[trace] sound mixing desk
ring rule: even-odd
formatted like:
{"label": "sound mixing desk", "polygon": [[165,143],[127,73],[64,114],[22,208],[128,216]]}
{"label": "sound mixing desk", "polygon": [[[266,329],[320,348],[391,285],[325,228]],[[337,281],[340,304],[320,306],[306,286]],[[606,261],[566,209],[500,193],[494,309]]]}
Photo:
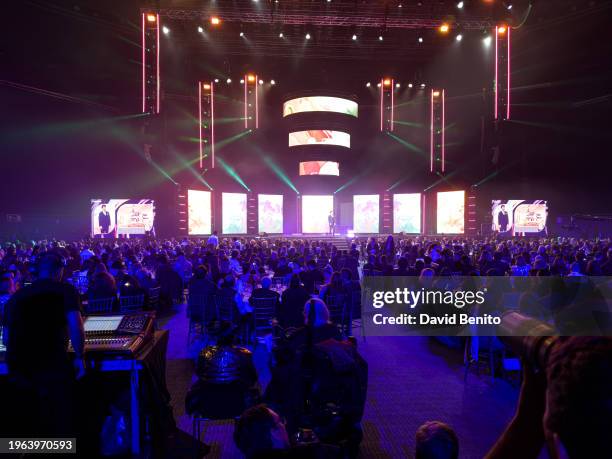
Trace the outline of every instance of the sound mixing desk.
{"label": "sound mixing desk", "polygon": [[154,329],[154,314],[139,313],[130,315],[104,316],[89,316],[84,320],[85,340],[85,352],[89,355],[96,353],[114,355],[119,358],[124,355],[135,355],[152,336]]}

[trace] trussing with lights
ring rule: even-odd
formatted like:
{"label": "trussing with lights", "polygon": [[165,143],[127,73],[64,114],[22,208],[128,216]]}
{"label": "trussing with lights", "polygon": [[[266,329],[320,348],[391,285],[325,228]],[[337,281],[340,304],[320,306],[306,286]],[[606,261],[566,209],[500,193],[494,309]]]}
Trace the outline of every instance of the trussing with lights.
{"label": "trussing with lights", "polygon": [[198,83],[198,98],[199,120],[199,166],[201,170],[204,166],[204,159],[210,155],[210,167],[215,168],[215,151],[214,122],[214,81],[202,81]]}
{"label": "trussing with lights", "polygon": [[393,78],[385,77],[380,80],[379,87],[380,127],[381,132],[392,132],[394,129],[394,113],[395,109],[394,102],[394,93],[396,88],[396,84]]}
{"label": "trussing with lights", "polygon": [[159,47],[160,19],[159,14],[148,11],[141,13],[142,19],[142,102],[142,112],[151,114],[160,113],[160,82]]}
{"label": "trussing with lights", "polygon": [[511,28],[506,25],[499,25],[494,29],[495,51],[494,90],[494,119],[510,119],[510,103],[511,81],[510,79],[511,71],[510,63],[511,59]]}
{"label": "trussing with lights", "polygon": [[430,172],[438,172],[445,173],[445,89],[431,89],[430,138]]}

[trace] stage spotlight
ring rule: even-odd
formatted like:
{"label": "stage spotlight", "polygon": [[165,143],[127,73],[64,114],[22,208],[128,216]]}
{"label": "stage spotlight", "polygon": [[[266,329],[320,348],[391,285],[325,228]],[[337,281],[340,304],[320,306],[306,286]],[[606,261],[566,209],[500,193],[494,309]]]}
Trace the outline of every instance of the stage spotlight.
{"label": "stage spotlight", "polygon": [[167,35],[168,33],[169,35],[170,29],[168,27],[164,26],[162,28],[163,33]]}
{"label": "stage spotlight", "polygon": [[379,41],[383,41],[383,36],[381,35],[379,35],[378,39]]}
{"label": "stage spotlight", "polygon": [[275,80],[272,79],[270,83],[272,84],[270,85],[275,85],[276,84]]}
{"label": "stage spotlight", "polygon": [[379,89],[381,87],[381,83],[378,83],[377,86]]}
{"label": "stage spotlight", "polygon": [[352,35],[352,39],[353,41],[357,40],[357,35],[355,34]]}
{"label": "stage spotlight", "polygon": [[209,90],[211,89],[211,85],[208,83],[204,83],[203,85],[203,89],[205,90]]}
{"label": "stage spotlight", "polygon": [[507,8],[508,10],[512,10],[513,6],[512,4],[508,4]]}
{"label": "stage spotlight", "polygon": [[402,8],[404,6],[400,3],[398,6],[398,8]]}
{"label": "stage spotlight", "polygon": [[422,88],[420,89],[424,89],[426,86],[425,82],[424,84],[423,82],[420,87]]}
{"label": "stage spotlight", "polygon": [[255,82],[256,80],[255,76],[251,74],[249,75],[247,75],[247,81],[251,83]]}
{"label": "stage spotlight", "polygon": [[215,78],[217,79],[214,79],[215,84],[216,83],[219,83],[219,79]]}
{"label": "stage spotlight", "polygon": [[396,88],[399,88],[400,87],[400,83],[396,83]]}
{"label": "stage spotlight", "polygon": [[311,38],[311,36],[308,32],[305,36],[306,40],[310,40]]}
{"label": "stage spotlight", "polygon": [[497,28],[498,33],[501,35],[505,34],[507,27],[503,25]]}
{"label": "stage spotlight", "polygon": [[446,22],[439,27],[439,31],[442,33],[448,33],[450,29],[450,27]]}
{"label": "stage spotlight", "polygon": [[371,87],[371,83],[369,82],[367,82],[366,85],[366,87],[369,87],[367,88]]}
{"label": "stage spotlight", "polygon": [[282,32],[280,33],[279,34],[279,38],[284,38],[284,34]]}
{"label": "stage spotlight", "polygon": [[424,39],[421,37],[419,37],[418,40],[419,43],[423,43]]}
{"label": "stage spotlight", "polygon": [[483,38],[483,44],[488,47],[491,45],[492,40],[491,36],[485,36],[487,37]]}
{"label": "stage spotlight", "polygon": [[199,33],[203,33],[204,31],[203,27],[202,26],[198,26],[197,30]]}
{"label": "stage spotlight", "polygon": [[391,79],[387,79],[389,78],[383,80],[384,87],[385,86],[390,86],[391,84]]}
{"label": "stage spotlight", "polygon": [[439,91],[434,91],[433,93],[433,97],[439,97],[440,93]]}
{"label": "stage spotlight", "polygon": [[262,85],[264,84],[264,81],[263,80],[259,80],[259,84]]}
{"label": "stage spotlight", "polygon": [[239,35],[240,37],[244,37],[244,32],[241,31]]}
{"label": "stage spotlight", "polygon": [[147,14],[147,21],[150,22],[156,22],[156,15],[154,14]]}
{"label": "stage spotlight", "polygon": [[221,21],[220,22],[220,18],[216,16],[212,16],[214,17],[211,17],[210,21],[212,25],[219,25]]}
{"label": "stage spotlight", "polygon": [[463,37],[462,38],[462,34],[458,34],[455,39],[457,39],[455,40],[459,42],[461,41]]}
{"label": "stage spotlight", "polygon": [[458,9],[462,9],[464,5],[464,3],[465,2],[461,1],[457,3],[457,7]]}
{"label": "stage spotlight", "polygon": [[412,88],[413,86],[412,82],[411,84],[410,82],[408,85],[408,88]]}
{"label": "stage spotlight", "polygon": [[241,79],[240,82],[240,84],[244,84],[244,79]]}
{"label": "stage spotlight", "polygon": [[232,82],[231,78],[227,78],[226,83],[229,84]]}

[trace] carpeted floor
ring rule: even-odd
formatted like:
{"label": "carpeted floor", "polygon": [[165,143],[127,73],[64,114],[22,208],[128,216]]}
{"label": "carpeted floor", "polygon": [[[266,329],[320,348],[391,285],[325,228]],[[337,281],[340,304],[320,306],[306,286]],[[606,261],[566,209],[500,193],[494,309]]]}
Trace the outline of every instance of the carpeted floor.
{"label": "carpeted floor", "polygon": [[[359,338],[359,350],[369,364],[369,380],[368,397],[363,421],[364,435],[360,456],[364,458],[395,458],[414,457],[415,431],[424,421],[437,420],[445,422],[454,427],[460,440],[460,459],[482,458],[504,428],[513,413],[519,389],[497,377],[493,383],[488,375],[470,374],[466,384],[463,380],[463,351],[448,348],[431,339],[422,337],[369,337],[365,343]],[[172,399],[175,418],[180,429],[190,434],[192,426],[191,419],[185,414],[184,400],[193,378],[193,356],[197,355],[198,344],[187,347],[187,322],[183,305],[175,313],[161,320],[161,327],[171,331],[168,352],[167,380]],[[206,428],[203,439],[212,448],[207,458],[234,458],[241,457],[232,440],[233,423],[217,423]],[[269,382],[268,357],[263,346],[258,346],[254,353],[263,387]]]}

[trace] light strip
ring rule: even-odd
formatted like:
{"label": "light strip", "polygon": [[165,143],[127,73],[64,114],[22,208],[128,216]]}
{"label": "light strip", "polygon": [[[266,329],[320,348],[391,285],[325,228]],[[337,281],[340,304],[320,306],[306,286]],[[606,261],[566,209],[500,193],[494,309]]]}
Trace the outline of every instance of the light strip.
{"label": "light strip", "polygon": [[248,127],[248,121],[247,100],[247,91],[248,79],[246,74],[244,77],[244,111],[245,125],[245,129],[249,128]]}
{"label": "light strip", "polygon": [[157,41],[156,49],[157,53],[157,113],[161,112],[160,111],[160,35],[159,37],[160,27],[159,14],[157,14],[156,27],[157,27],[156,31]]}
{"label": "light strip", "polygon": [[255,129],[258,129],[258,84],[259,80],[258,79],[258,75],[255,75]]}
{"label": "light strip", "polygon": [[394,129],[394,87],[395,89],[394,79],[392,79],[391,82],[391,111],[390,130],[393,131]]}
{"label": "light strip", "polygon": [[510,62],[511,57],[510,46],[510,31],[511,29],[508,25],[507,30],[507,91],[506,102],[507,106],[506,113],[506,119],[510,119],[510,80],[511,76],[510,75],[511,71]]}
{"label": "light strip", "polygon": [[422,200],[421,217],[422,224],[420,229],[420,233],[423,234],[425,233],[425,220],[426,200],[426,195],[422,193]]}
{"label": "light strip", "polygon": [[146,101],[146,90],[145,86],[146,82],[146,78],[145,69],[146,65],[145,58],[146,60],[145,51],[146,47],[145,42],[145,13],[142,13],[142,112],[145,113],[147,108],[145,107]]}
{"label": "light strip", "polygon": [[433,172],[434,166],[434,130],[433,132],[434,126],[434,109],[433,102],[434,104],[433,88],[431,91],[431,109],[430,132],[430,172]]}
{"label": "light strip", "polygon": [[384,86],[383,84],[384,82],[382,78],[380,81],[380,130],[382,133],[383,129],[383,108],[384,90]]}
{"label": "light strip", "polygon": [[494,119],[497,120],[498,118],[498,28],[499,27],[495,26],[495,65],[494,98]]}
{"label": "light strip", "polygon": [[210,99],[211,115],[210,119],[211,133],[211,169],[215,167],[215,154],[214,147],[215,143],[214,130],[214,80],[211,80],[210,84],[211,88]]}
{"label": "light strip", "polygon": [[442,93],[442,124],[441,128],[442,136],[442,147],[441,145],[442,153],[442,162],[441,169],[443,174],[445,171],[445,91],[443,88]]}
{"label": "light strip", "polygon": [[199,81],[198,84],[198,97],[199,133],[199,166],[201,170],[203,167],[203,153],[202,130],[202,91],[201,91],[203,82]]}

